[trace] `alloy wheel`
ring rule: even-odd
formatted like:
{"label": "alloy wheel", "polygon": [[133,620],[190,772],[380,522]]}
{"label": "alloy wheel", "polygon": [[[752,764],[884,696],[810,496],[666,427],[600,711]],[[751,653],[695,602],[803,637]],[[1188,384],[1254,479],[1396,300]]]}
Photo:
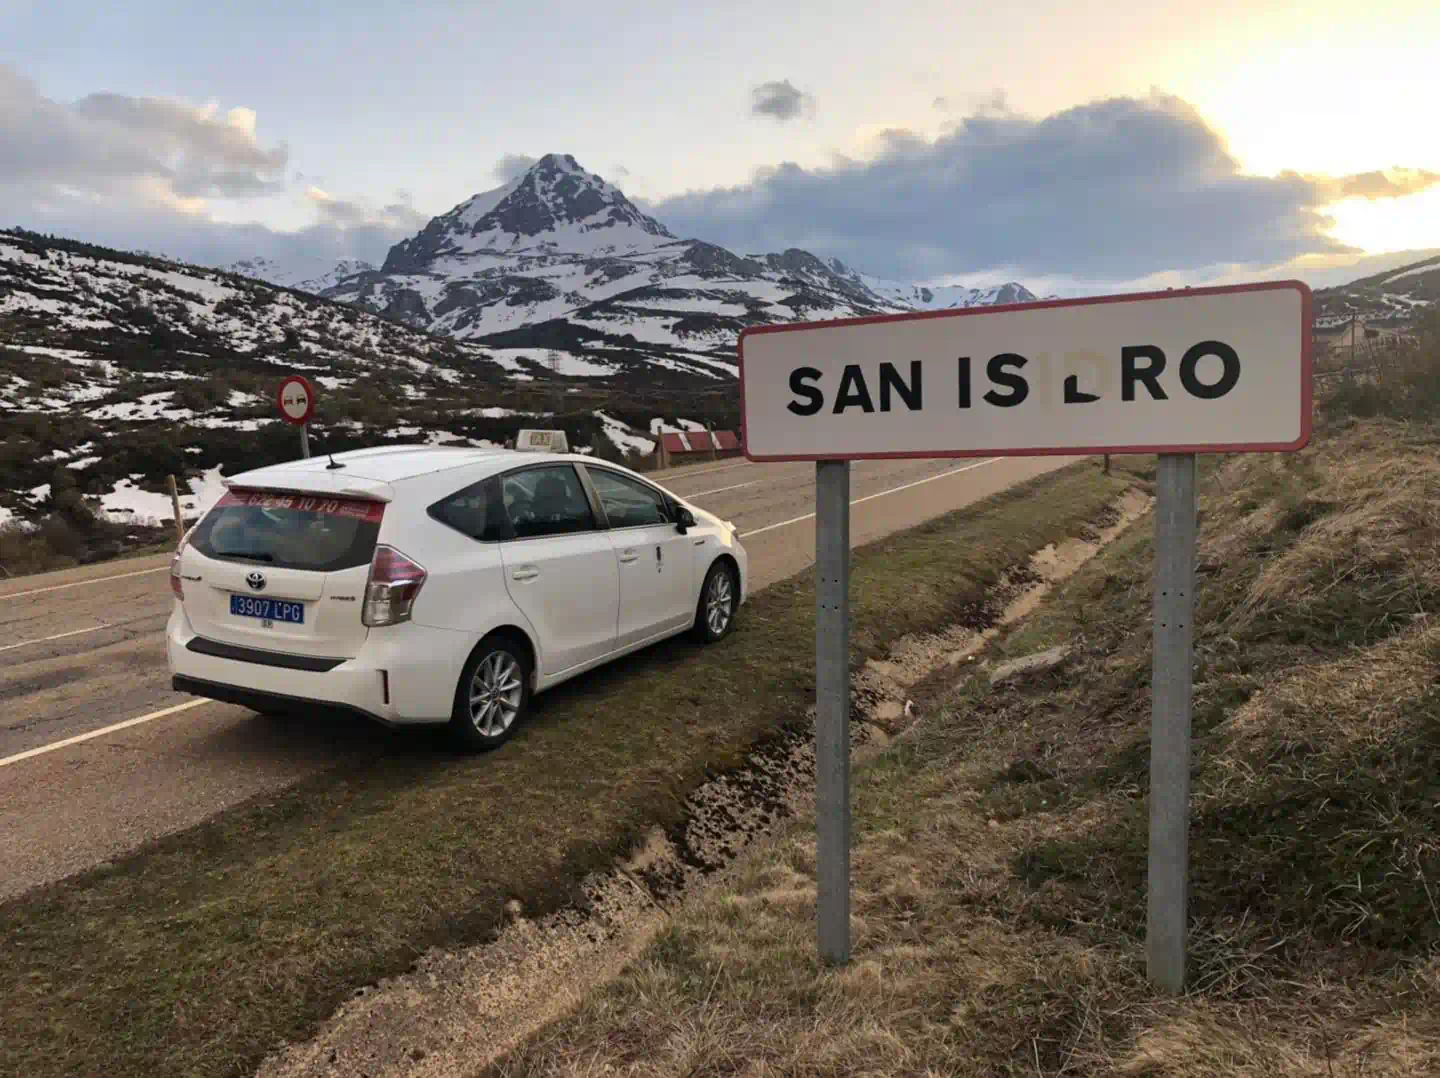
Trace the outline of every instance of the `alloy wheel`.
{"label": "alloy wheel", "polygon": [[712,577],[706,604],[706,622],[711,634],[718,636],[723,633],[728,625],[733,612],[733,587],[729,572],[721,570]]}
{"label": "alloy wheel", "polygon": [[517,660],[505,651],[496,650],[487,655],[477,668],[471,682],[469,697],[469,711],[471,722],[478,733],[487,738],[499,736],[509,729],[519,712],[523,697],[522,670]]}

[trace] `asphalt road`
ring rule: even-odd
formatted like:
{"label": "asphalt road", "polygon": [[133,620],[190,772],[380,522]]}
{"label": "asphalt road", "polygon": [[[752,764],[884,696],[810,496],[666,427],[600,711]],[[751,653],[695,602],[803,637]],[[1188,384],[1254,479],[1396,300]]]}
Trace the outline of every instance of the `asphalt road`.
{"label": "asphalt road", "polygon": [[[383,752],[393,736],[359,719],[280,724],[259,719],[246,710],[171,692],[162,631],[171,607],[165,557],[122,561],[0,582],[0,900],[69,875],[246,800],[284,788],[311,773]],[[654,477],[678,494],[737,524],[749,553],[753,590],[790,576],[814,564],[814,464],[769,464],[729,461],[657,473]],[[851,538],[856,546],[986,497],[1018,482],[1064,466],[1075,457],[859,462],[852,466]]]}

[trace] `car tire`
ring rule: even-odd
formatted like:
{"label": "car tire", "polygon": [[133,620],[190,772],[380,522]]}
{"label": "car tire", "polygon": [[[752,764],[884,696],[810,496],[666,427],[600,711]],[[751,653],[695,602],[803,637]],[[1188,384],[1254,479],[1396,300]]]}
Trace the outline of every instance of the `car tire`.
{"label": "car tire", "polygon": [[698,599],[695,623],[692,632],[695,638],[702,644],[712,644],[724,638],[732,630],[738,605],[739,588],[736,571],[728,561],[722,559],[713,563],[707,574]]}
{"label": "car tire", "polygon": [[493,750],[506,742],[528,713],[531,696],[531,666],[527,650],[510,634],[497,633],[483,640],[467,661],[457,685],[449,731],[452,740],[462,751],[473,752]]}

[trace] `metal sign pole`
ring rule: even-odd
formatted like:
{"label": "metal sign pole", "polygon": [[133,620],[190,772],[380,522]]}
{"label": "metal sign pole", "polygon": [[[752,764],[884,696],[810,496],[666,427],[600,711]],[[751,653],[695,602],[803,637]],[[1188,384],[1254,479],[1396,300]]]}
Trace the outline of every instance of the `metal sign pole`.
{"label": "metal sign pole", "polygon": [[817,906],[818,947],[822,962],[846,964],[850,956],[850,901],[849,870],[851,826],[849,736],[849,511],[850,461],[818,461],[816,467],[816,752]]}
{"label": "metal sign pole", "polygon": [[1147,942],[1149,979],[1164,992],[1173,995],[1183,992],[1185,982],[1188,911],[1188,847],[1195,541],[1196,537],[1195,454],[1160,454],[1157,465],[1153,597],[1152,697]]}
{"label": "metal sign pole", "polygon": [[301,448],[303,458],[310,458],[310,450],[308,432],[308,422],[300,424]]}

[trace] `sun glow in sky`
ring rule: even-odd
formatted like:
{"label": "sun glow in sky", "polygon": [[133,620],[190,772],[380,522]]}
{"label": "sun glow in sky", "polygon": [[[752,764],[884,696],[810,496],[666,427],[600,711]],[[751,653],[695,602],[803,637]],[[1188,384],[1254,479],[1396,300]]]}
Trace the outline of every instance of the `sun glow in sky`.
{"label": "sun glow in sky", "polygon": [[[1440,4],[1419,0],[1383,0],[1362,4],[1314,0],[1303,3],[1255,3],[1248,13],[1238,13],[1234,35],[1191,47],[1178,41],[1172,54],[1153,66],[1169,72],[1162,85],[1192,103],[1221,135],[1246,173],[1273,176],[1285,170],[1339,176],[1400,167],[1440,170],[1440,123],[1434,122],[1440,93]],[[1331,234],[1343,242],[1371,251],[1440,246],[1440,191],[1434,188],[1420,195],[1372,201],[1351,198],[1324,209],[1336,222]]]}

